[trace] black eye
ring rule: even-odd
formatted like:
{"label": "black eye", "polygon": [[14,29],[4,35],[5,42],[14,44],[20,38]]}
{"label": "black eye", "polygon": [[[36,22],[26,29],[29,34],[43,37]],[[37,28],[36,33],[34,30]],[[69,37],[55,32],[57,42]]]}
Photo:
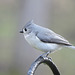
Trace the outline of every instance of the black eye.
{"label": "black eye", "polygon": [[26,31],[27,31],[26,27],[25,30]]}

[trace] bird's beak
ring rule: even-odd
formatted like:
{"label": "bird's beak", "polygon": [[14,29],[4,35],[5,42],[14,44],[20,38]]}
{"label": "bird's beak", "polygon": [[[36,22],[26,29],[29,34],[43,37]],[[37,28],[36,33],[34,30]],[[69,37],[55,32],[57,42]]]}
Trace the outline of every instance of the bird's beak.
{"label": "bird's beak", "polygon": [[23,33],[23,31],[20,31],[20,33]]}

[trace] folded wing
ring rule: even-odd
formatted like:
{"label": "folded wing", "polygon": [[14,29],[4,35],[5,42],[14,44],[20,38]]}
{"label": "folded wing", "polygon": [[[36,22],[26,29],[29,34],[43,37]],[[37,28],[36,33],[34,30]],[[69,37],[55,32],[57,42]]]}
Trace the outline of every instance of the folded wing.
{"label": "folded wing", "polygon": [[36,36],[41,40],[39,41],[41,41],[45,43],[54,43],[62,45],[71,46],[72,46],[65,38],[55,33],[52,34],[48,32],[49,33],[43,33],[39,32],[39,34],[38,32]]}

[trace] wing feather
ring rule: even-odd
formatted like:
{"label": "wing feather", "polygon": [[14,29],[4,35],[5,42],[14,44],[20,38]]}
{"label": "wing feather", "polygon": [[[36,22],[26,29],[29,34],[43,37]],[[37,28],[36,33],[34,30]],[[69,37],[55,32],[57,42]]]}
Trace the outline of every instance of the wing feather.
{"label": "wing feather", "polygon": [[39,41],[41,41],[45,43],[54,43],[62,45],[71,46],[71,44],[63,37],[55,33],[52,34],[48,32],[49,33],[43,33],[39,32],[39,34],[38,32],[36,36],[41,40]]}

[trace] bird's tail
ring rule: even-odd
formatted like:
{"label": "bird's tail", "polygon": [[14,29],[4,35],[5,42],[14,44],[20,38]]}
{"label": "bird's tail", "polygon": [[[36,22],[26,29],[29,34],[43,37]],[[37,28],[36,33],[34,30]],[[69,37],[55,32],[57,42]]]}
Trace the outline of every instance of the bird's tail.
{"label": "bird's tail", "polygon": [[68,46],[68,48],[75,49],[75,46]]}

